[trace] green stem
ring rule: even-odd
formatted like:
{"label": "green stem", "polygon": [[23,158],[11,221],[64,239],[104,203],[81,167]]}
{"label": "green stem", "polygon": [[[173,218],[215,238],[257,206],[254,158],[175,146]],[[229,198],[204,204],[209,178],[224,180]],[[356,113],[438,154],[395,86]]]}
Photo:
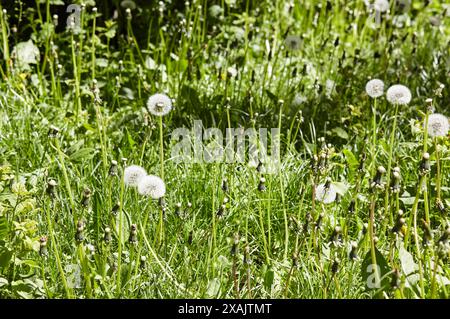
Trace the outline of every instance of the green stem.
{"label": "green stem", "polygon": [[71,299],[72,298],[72,294],[67,282],[61,262],[60,256],[59,255],[59,251],[53,230],[52,221],[50,217],[50,213],[49,208],[45,209],[46,213],[46,217],[48,225],[48,229],[51,240],[52,248],[54,253],[58,268],[67,298]]}
{"label": "green stem", "polygon": [[392,161],[393,151],[395,139],[395,135],[397,124],[397,117],[399,105],[397,103],[395,106],[395,112],[393,126],[392,131],[390,137],[389,154],[388,161],[388,165],[386,175],[386,185],[387,185],[385,193],[384,209],[384,213],[387,214],[388,213],[389,203],[389,190]]}

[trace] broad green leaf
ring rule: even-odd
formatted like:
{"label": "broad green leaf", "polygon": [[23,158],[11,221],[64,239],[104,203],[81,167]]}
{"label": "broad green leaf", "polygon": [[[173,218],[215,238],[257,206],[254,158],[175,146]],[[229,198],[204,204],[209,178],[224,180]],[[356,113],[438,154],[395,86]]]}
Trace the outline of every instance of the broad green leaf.
{"label": "broad green leaf", "polygon": [[404,204],[405,205],[413,205],[415,200],[415,197],[402,197],[401,199],[400,197],[400,202],[401,200]]}
{"label": "broad green leaf", "polygon": [[5,247],[0,247],[0,267],[7,267],[10,262],[13,255],[13,251]]}
{"label": "broad green leaf", "polygon": [[7,220],[5,216],[0,216],[0,240],[1,240],[7,237],[8,233],[8,227]]}
{"label": "broad green leaf", "polygon": [[264,280],[264,285],[266,289],[270,291],[274,281],[274,270],[269,267],[265,273]]}
{"label": "broad green leaf", "polygon": [[0,288],[3,286],[8,285],[8,280],[6,278],[0,277]]}
{"label": "broad green leaf", "polygon": [[[376,265],[376,269],[373,267],[372,262],[371,251],[369,250],[366,255],[362,263],[361,268],[361,276],[366,290],[383,290],[390,286],[390,278],[386,275],[390,272],[390,268],[387,262],[383,255],[375,247]],[[376,278],[376,270],[377,271],[381,282],[377,282]]]}
{"label": "broad green leaf", "polygon": [[343,152],[346,158],[347,162],[349,166],[349,167],[353,168],[358,166],[359,164],[359,163],[355,155],[348,149],[344,149]]}
{"label": "broad green leaf", "polygon": [[96,153],[95,149],[91,148],[83,148],[79,150],[70,155],[70,159],[75,162],[79,162],[92,159],[95,155]]}
{"label": "broad green leaf", "polygon": [[399,252],[399,256],[403,273],[407,276],[417,271],[418,270],[418,266],[414,261],[413,256],[402,246],[401,245]]}
{"label": "broad green leaf", "polygon": [[279,100],[277,96],[267,89],[265,91],[267,95],[274,104],[277,104]]}
{"label": "broad green leaf", "polygon": [[344,196],[347,191],[348,191],[349,187],[349,185],[345,183],[341,182],[332,182],[333,186],[335,187],[336,191],[339,195]]}
{"label": "broad green leaf", "polygon": [[339,137],[343,139],[347,140],[349,137],[348,133],[343,129],[339,127],[337,127],[335,128],[331,131]]}
{"label": "broad green leaf", "polygon": [[206,294],[209,298],[213,298],[217,296],[219,294],[220,288],[220,281],[218,278],[214,278],[208,282]]}

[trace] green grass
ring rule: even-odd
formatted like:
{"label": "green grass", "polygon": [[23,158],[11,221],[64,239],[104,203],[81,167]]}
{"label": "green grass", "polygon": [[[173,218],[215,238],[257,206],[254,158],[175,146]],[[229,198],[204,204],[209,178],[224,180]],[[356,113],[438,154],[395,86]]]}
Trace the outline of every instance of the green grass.
{"label": "green grass", "polygon": [[[449,115],[450,33],[450,7],[438,1],[414,1],[406,13],[401,14],[392,0],[390,15],[382,14],[379,25],[363,1],[296,1],[292,7],[288,1],[196,1],[166,5],[161,15],[159,5],[138,4],[129,17],[116,0],[120,19],[113,20],[105,2],[97,1],[100,10],[94,15],[92,0],[80,14],[81,33],[53,29],[53,11],[65,7],[43,0],[29,7],[1,2],[0,9],[8,6],[8,14],[1,13],[0,119],[0,298],[448,298],[450,278],[449,257],[450,156],[448,135],[437,139],[427,136],[424,124],[432,111]],[[243,163],[176,163],[170,156],[172,131],[181,127],[192,128],[195,120],[202,120],[204,127],[217,127],[225,133],[227,127],[281,128],[281,166],[275,174],[265,174]],[[148,173],[164,177],[167,191],[163,203],[139,195],[136,189],[124,186],[123,169],[130,164],[143,166]],[[386,89],[397,82],[410,88],[413,99],[408,105],[391,106],[384,95],[375,102],[364,92],[365,83],[372,78],[383,79]],[[163,92],[175,100],[174,109],[160,121],[145,109],[149,95]],[[31,38],[40,51],[38,62],[25,67],[18,62],[14,47]],[[316,187],[329,179],[340,192],[338,199],[327,205],[315,199]],[[400,193],[390,191],[393,167],[401,168]],[[384,188],[375,190],[371,185],[379,165],[388,169],[381,179]],[[287,35],[302,35],[299,48],[285,43]],[[421,172],[423,152],[430,153],[430,170]],[[129,243],[131,223],[137,225],[137,244]],[[378,276],[382,277],[379,289],[371,289],[370,283]],[[117,175],[110,175],[111,161],[117,160]],[[105,241],[105,228],[111,228],[111,240]],[[433,110],[427,108],[426,98],[433,98]],[[261,176],[265,178],[265,191],[259,190]],[[58,183],[52,190],[47,183],[52,179]],[[430,24],[430,18],[442,21],[438,26]],[[379,271],[366,271],[376,262]],[[59,25],[66,25],[65,17],[59,17]],[[46,247],[39,241],[46,236]],[[226,178],[228,189],[222,187]]]}

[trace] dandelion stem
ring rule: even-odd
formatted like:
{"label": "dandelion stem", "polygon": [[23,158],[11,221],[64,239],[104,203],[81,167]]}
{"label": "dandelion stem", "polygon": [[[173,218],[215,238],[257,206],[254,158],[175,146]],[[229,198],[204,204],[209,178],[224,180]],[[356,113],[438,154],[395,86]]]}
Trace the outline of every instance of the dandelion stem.
{"label": "dandelion stem", "polygon": [[[395,109],[394,120],[392,129],[390,137],[388,163],[386,175],[386,185],[389,186],[390,184],[390,179],[392,163],[393,149],[394,148],[395,136],[397,125],[397,117],[399,105],[397,102],[395,105]],[[384,208],[384,213],[386,214],[388,213],[389,203],[389,187],[386,187],[385,195]]]}
{"label": "dandelion stem", "polygon": [[370,242],[371,246],[371,250],[372,270],[374,271],[375,275],[375,279],[377,283],[380,283],[380,275],[378,272],[378,267],[376,257],[374,228],[374,224],[375,202],[375,195],[372,195],[371,203],[370,207],[369,230]]}
{"label": "dandelion stem", "polygon": [[119,215],[118,244],[118,251],[117,270],[116,287],[117,291],[117,295],[120,296],[121,292],[121,263],[122,253],[123,221],[123,206],[124,190],[125,186],[124,179],[124,174],[122,173],[121,183],[120,188],[120,197],[119,204],[120,206],[118,210]]}
{"label": "dandelion stem", "polygon": [[54,234],[52,223],[52,221],[50,217],[50,212],[48,208],[48,206],[45,210],[48,227],[48,231],[51,239],[51,243],[55,257],[57,265],[66,294],[67,298],[71,299],[72,298],[72,294],[67,282],[62,265],[56,240]]}
{"label": "dandelion stem", "polygon": [[372,157],[372,167],[376,168],[376,155],[377,131],[377,127],[376,112],[377,104],[377,100],[375,97],[372,109],[373,116],[372,123],[372,151],[371,149]]}
{"label": "dandelion stem", "polygon": [[436,198],[437,200],[441,200],[441,177],[440,158],[440,148],[437,139],[438,138],[434,138],[435,149],[436,163]]}

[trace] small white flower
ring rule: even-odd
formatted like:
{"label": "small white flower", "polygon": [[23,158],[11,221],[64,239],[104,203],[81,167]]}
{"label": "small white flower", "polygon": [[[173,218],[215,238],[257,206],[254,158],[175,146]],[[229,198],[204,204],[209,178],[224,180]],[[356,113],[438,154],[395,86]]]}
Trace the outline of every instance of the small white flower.
{"label": "small white flower", "polygon": [[328,204],[334,202],[336,199],[337,193],[336,189],[332,183],[331,182],[327,188],[325,184],[319,184],[316,189],[315,198],[317,200],[324,203],[324,204]]}
{"label": "small white flower", "polygon": [[369,81],[368,81],[365,87],[365,90],[368,95],[373,98],[376,98],[382,96],[384,92],[384,83],[382,80],[378,79],[373,79]]}
{"label": "small white flower", "polygon": [[139,181],[147,175],[145,169],[139,166],[135,165],[131,165],[131,166],[126,167],[124,171],[124,181],[125,185],[132,187],[134,187],[138,186]]}
{"label": "small white flower", "polygon": [[428,122],[428,126],[427,128],[429,136],[434,137],[442,137],[447,136],[448,133],[450,128],[449,121],[447,117],[441,114],[436,113],[429,115]]}
{"label": "small white flower", "polygon": [[385,0],[375,0],[374,5],[374,9],[379,12],[384,12],[389,10],[390,6],[389,1]]}
{"label": "small white flower", "polygon": [[163,116],[167,114],[171,111],[172,107],[172,101],[167,95],[158,93],[151,96],[149,98],[147,102],[147,107],[149,112],[154,115],[159,116]]}
{"label": "small white flower", "polygon": [[156,176],[152,175],[148,175],[141,179],[138,185],[138,191],[141,195],[146,196],[148,196],[154,199],[158,199],[164,196],[166,191],[165,185],[164,181],[160,178]]}
{"label": "small white flower", "polygon": [[386,96],[387,94],[387,99],[390,103],[395,104],[405,105],[410,103],[412,97],[411,92],[407,87],[403,85],[398,84],[390,87],[387,91]]}

